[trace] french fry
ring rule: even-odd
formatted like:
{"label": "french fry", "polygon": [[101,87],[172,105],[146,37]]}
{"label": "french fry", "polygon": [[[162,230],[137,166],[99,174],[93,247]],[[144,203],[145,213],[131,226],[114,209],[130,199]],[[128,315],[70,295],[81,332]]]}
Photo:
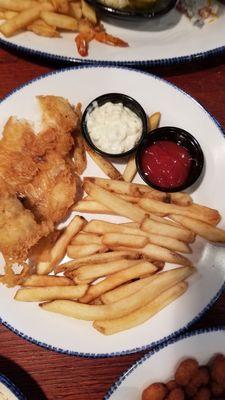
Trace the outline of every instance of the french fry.
{"label": "french fry", "polygon": [[137,206],[126,201],[118,197],[114,194],[96,185],[89,181],[85,181],[84,185],[84,189],[86,193],[87,193],[97,201],[110,209],[115,212],[119,212],[120,215],[128,218],[133,221],[141,223],[145,217],[145,213],[142,209]]}
{"label": "french fry", "polygon": [[67,247],[71,240],[83,227],[86,223],[87,222],[84,218],[79,216],[75,216],[74,218],[65,229],[62,234],[56,242],[50,252],[50,256],[49,261],[42,261],[38,263],[37,268],[37,274],[41,275],[50,273],[53,269],[55,265],[56,265],[62,260],[66,253]]}
{"label": "french fry", "polygon": [[180,223],[200,236],[212,242],[223,243],[225,243],[225,232],[224,230],[210,225],[206,223],[196,219],[186,217],[179,215],[169,215],[169,217],[175,221]]}
{"label": "french fry", "polygon": [[101,295],[100,299],[103,304],[110,304],[118,301],[136,292],[154,280],[156,276],[156,274],[155,274],[148,277],[145,277],[137,280],[133,282],[126,283],[107,292]]}
{"label": "french fry", "polygon": [[60,37],[60,35],[58,31],[57,31],[55,27],[49,25],[44,21],[40,19],[37,19],[31,24],[27,26],[27,30],[30,31],[31,31],[40,36],[49,37]]}
{"label": "french fry", "polygon": [[23,288],[18,290],[14,298],[15,300],[22,301],[30,302],[35,301],[48,301],[58,299],[77,299],[83,296],[87,290],[88,286],[86,285],[77,285],[75,286],[61,286],[41,287]]}
{"label": "french fry", "polygon": [[107,247],[105,245],[101,244],[102,245],[94,244],[91,244],[87,245],[69,245],[67,248],[67,253],[68,257],[75,259],[77,258],[89,256],[97,253],[101,253],[107,251]]}
{"label": "french fry", "polygon": [[106,175],[111,179],[120,180],[124,179],[123,178],[121,174],[113,165],[110,161],[98,154],[94,151],[86,144],[85,148],[89,155],[92,159],[105,174]]}
{"label": "french fry", "polygon": [[158,128],[159,124],[160,124],[161,114],[160,112],[155,112],[155,113],[149,116],[149,130],[151,131],[157,128]]}
{"label": "french fry", "polygon": [[89,177],[85,177],[84,179],[84,183],[89,182],[93,183],[108,191],[113,192],[119,194],[132,196],[141,197],[145,193],[152,194],[153,197],[162,201],[167,201],[168,197],[166,193],[160,192],[149,187],[145,185],[126,182],[122,180],[118,180],[111,178],[112,179],[97,178]]}
{"label": "french fry", "polygon": [[[128,161],[124,171],[123,173],[123,177],[124,181],[128,182],[132,182],[137,172],[135,154],[132,154]],[[158,113],[156,113],[149,117],[149,122],[150,130],[156,129],[158,126],[160,119],[161,114],[157,112]]]}
{"label": "french fry", "polygon": [[20,12],[19,14],[0,25],[0,32],[4,34],[4,36],[9,37],[19,30],[25,28],[35,20],[39,18],[41,11],[40,6],[34,6],[36,7],[25,9],[26,10]]}
{"label": "french fry", "polygon": [[137,264],[142,261],[122,259],[122,258],[115,261],[111,261],[106,263],[92,264],[85,265],[81,267],[74,271],[75,275],[75,279],[74,277],[76,283],[83,281],[89,280],[92,281],[99,278],[104,276],[113,274],[119,271],[123,270],[136,264]]}
{"label": "french fry", "polygon": [[193,204],[189,206],[181,206],[172,204],[168,204],[157,201],[153,199],[141,199],[138,203],[139,206],[144,209],[148,212],[153,213],[161,213],[165,216],[170,214],[181,215],[192,218],[201,220],[210,224],[215,225],[220,221],[221,217],[218,211],[207,207],[196,204]]}
{"label": "french fry", "polygon": [[66,271],[71,271],[84,265],[89,264],[107,263],[108,262],[118,260],[122,258],[127,259],[138,259],[140,258],[139,254],[134,252],[128,251],[114,251],[112,252],[96,254],[90,256],[78,258],[76,260],[72,260],[57,266],[54,269],[55,274]]}
{"label": "french fry", "polygon": [[124,234],[128,234],[142,236],[146,237],[150,243],[158,245],[167,248],[167,249],[183,253],[190,253],[191,251],[189,246],[185,243],[179,240],[172,238],[156,234],[152,234],[148,232],[145,232],[138,228],[133,228],[128,225],[122,224],[115,224],[103,221],[97,220],[92,220],[84,227],[84,231],[94,234],[117,233]]}
{"label": "french fry", "polygon": [[35,275],[30,275],[22,284],[22,286],[29,287],[36,287],[55,286],[62,286],[73,285],[73,281],[67,278],[62,276],[44,275],[37,275],[33,274]]}
{"label": "french fry", "polygon": [[90,233],[80,233],[71,240],[70,245],[81,245],[96,244],[101,245],[102,243],[102,237],[98,235]]}
{"label": "french fry", "polygon": [[89,303],[95,299],[99,297],[104,293],[112,289],[121,285],[125,282],[138,278],[143,275],[149,274],[153,274],[158,270],[155,266],[149,262],[144,262],[144,261],[129,267],[111,275],[106,277],[105,279],[100,282],[90,286],[84,296],[79,299],[80,302],[85,303]]}
{"label": "french fry", "polygon": [[168,271],[167,274],[158,274],[157,279],[152,281],[151,283],[135,293],[115,303],[107,305],[94,305],[84,304],[68,300],[57,300],[40,304],[40,307],[45,310],[84,320],[92,320],[97,321],[102,320],[119,318],[132,312],[144,306],[153,300],[163,292],[186,278],[187,274],[189,276],[191,272],[194,272],[194,268],[186,267],[179,268]]}
{"label": "french fry", "polygon": [[0,8],[3,9],[13,11],[22,11],[26,9],[31,9],[29,8],[35,7],[39,5],[38,1],[34,0],[0,0]]}
{"label": "french fry", "polygon": [[96,201],[86,201],[85,199],[77,202],[72,208],[73,212],[74,211],[93,214],[102,214],[115,215],[115,212],[114,212],[100,203]]}
{"label": "french fry", "polygon": [[[172,251],[160,246],[151,244],[147,244],[145,247],[141,248],[134,248],[129,250],[132,251],[139,252],[140,256],[152,261],[153,260],[166,262],[174,264],[182,265],[187,266],[192,266],[192,264],[190,260],[182,255],[178,253]],[[127,250],[128,248],[120,246],[121,247],[115,247],[116,250]]]}
{"label": "french fry", "polygon": [[187,231],[181,230],[183,229],[178,226],[179,227],[172,226],[154,221],[153,219],[146,217],[143,221],[141,225],[141,229],[146,232],[147,232],[164,236],[168,236],[175,239],[180,240],[186,243],[190,243],[194,241],[195,235],[192,231]]}
{"label": "french fry", "polygon": [[78,23],[76,19],[70,16],[49,11],[42,11],[41,13],[41,17],[48,25],[62,29],[67,30],[73,31],[77,31],[78,29]]}
{"label": "french fry", "polygon": [[56,11],[63,14],[68,14],[69,12],[69,1],[67,0],[51,0],[54,6]]}
{"label": "french fry", "polygon": [[120,194],[122,194],[139,197],[147,197],[162,201],[167,203],[171,203],[183,205],[190,205],[193,201],[190,195],[184,192],[170,193],[166,193],[158,191],[146,185],[142,184],[130,183],[128,182],[115,180],[111,178],[111,180],[102,178],[85,177],[83,182],[90,181],[96,184],[104,189]]}
{"label": "french fry", "polygon": [[69,5],[69,14],[77,20],[80,20],[82,18],[82,14],[81,3],[79,2],[70,2]]}
{"label": "french fry", "polygon": [[89,5],[86,1],[82,0],[81,1],[81,7],[83,16],[93,23],[95,25],[97,22],[97,18],[96,13],[94,8]]}
{"label": "french fry", "polygon": [[130,329],[139,325],[145,322],[151,318],[164,308],[173,302],[178,298],[185,293],[188,287],[187,282],[181,282],[176,285],[166,290],[157,297],[152,301],[146,305],[135,311],[123,317],[117,319],[101,321],[94,321],[93,327],[105,335],[109,335],[113,334]]}
{"label": "french fry", "polygon": [[8,20],[13,18],[18,15],[18,12],[14,11],[9,11],[11,10],[7,11],[7,9],[4,13],[4,19]]}
{"label": "french fry", "polygon": [[148,243],[148,239],[144,236],[130,234],[122,233],[108,233],[104,234],[102,239],[102,243],[111,248],[115,246],[122,246],[134,248],[143,248]]}

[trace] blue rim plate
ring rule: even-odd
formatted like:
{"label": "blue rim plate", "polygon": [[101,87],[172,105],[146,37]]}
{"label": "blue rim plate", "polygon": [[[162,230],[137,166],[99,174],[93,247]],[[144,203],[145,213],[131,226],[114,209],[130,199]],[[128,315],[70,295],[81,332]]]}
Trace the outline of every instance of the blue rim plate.
{"label": "blue rim plate", "polygon": [[[8,118],[12,114],[20,118],[25,118],[36,123],[40,117],[35,96],[42,94],[60,95],[69,99],[71,103],[81,102],[84,110],[91,100],[105,93],[116,91],[129,95],[137,100],[148,114],[161,110],[162,116],[162,125],[170,124],[179,126],[193,134],[199,142],[206,158],[206,167],[204,173],[204,179],[196,186],[191,188],[195,201],[204,203],[220,210],[223,216],[225,214],[224,193],[223,185],[217,185],[217,180],[220,176],[220,171],[224,169],[224,154],[225,148],[224,133],[215,119],[198,103],[190,96],[173,85],[158,77],[142,72],[127,68],[85,66],[74,68],[69,68],[42,76],[28,83],[9,94],[0,104],[0,130]],[[109,357],[132,353],[151,348],[181,333],[203,315],[223,291],[225,272],[225,265],[224,248],[220,246],[213,246],[201,240],[197,240],[193,248],[192,261],[198,268],[198,272],[189,280],[190,286],[187,293],[156,316],[141,326],[119,334],[107,337],[94,330],[91,323],[45,312],[39,308],[36,303],[27,303],[17,302],[13,299],[16,288],[9,289],[0,285],[0,318],[2,323],[18,335],[34,343],[54,351],[86,357]],[[85,176],[104,176],[89,158]],[[125,221],[115,216],[107,216],[108,221]],[[117,167],[122,171],[124,165],[117,163]],[[87,219],[93,219],[93,215],[84,214]],[[102,215],[97,215],[98,220],[106,218]]]}
{"label": "blue rim plate", "polygon": [[0,394],[1,392],[1,386],[2,384],[5,388],[6,392],[10,392],[6,394],[10,395],[8,394],[14,395],[12,399],[13,400],[26,400],[26,399],[20,390],[9,378],[2,374],[0,374]]}
{"label": "blue rim plate", "polygon": [[173,65],[181,63],[188,63],[194,60],[201,60],[208,57],[213,57],[225,52],[225,11],[215,23],[207,24],[201,29],[191,24],[186,17],[182,16],[179,12],[174,9],[166,15],[151,21],[137,22],[119,22],[112,19],[105,19],[103,22],[108,33],[121,38],[129,43],[129,48],[119,48],[105,45],[94,41],[90,43],[89,54],[87,57],[81,58],[77,52],[74,41],[75,33],[63,33],[60,38],[46,38],[38,36],[30,32],[21,33],[10,38],[5,38],[0,33],[0,45],[7,49],[19,52],[24,53],[28,56],[36,56],[40,58],[70,63],[85,63],[105,65],[110,65],[137,66],[141,67],[150,66]]}
{"label": "blue rim plate", "polygon": [[174,339],[169,340],[143,356],[141,359],[136,362],[125,372],[117,380],[110,388],[102,400],[119,400],[123,398],[129,398],[129,400],[137,400],[141,399],[141,393],[147,386],[154,382],[166,382],[173,378],[176,367],[182,359],[190,357],[196,358],[202,365],[206,364],[214,354],[219,353],[225,354],[225,326],[220,327],[214,327],[198,330],[184,334]]}

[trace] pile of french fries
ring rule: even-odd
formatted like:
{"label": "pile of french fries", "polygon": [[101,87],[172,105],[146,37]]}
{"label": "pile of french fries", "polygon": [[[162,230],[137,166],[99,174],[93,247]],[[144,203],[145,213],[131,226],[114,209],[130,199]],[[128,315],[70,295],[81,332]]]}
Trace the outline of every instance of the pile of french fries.
{"label": "pile of french fries", "polygon": [[[74,206],[74,211],[94,213],[114,214],[125,217],[130,221],[123,223],[113,223],[95,219],[88,221],[81,215],[76,215],[50,248],[44,245],[36,260],[36,273],[24,279],[14,298],[19,301],[32,301],[39,302],[42,309],[78,319],[93,321],[93,327],[106,336],[129,329],[146,321],[186,292],[188,286],[187,279],[196,271],[187,255],[191,253],[191,245],[197,235],[213,242],[225,243],[225,231],[216,226],[220,220],[219,211],[194,203],[188,193],[174,193],[168,194],[157,191],[145,185],[101,178],[85,177],[83,185],[87,197]],[[166,269],[167,263],[173,264],[173,268]],[[71,260],[62,262],[66,254]]]}
{"label": "pile of french fries", "polygon": [[106,33],[103,26],[98,19],[94,8],[83,0],[0,0],[0,32],[6,37],[10,37],[22,31],[30,31],[37,35],[51,38],[60,37],[60,33],[64,31],[75,32],[79,33],[75,40],[79,54],[82,56],[88,55],[88,44],[91,40],[95,39],[103,43],[115,46],[127,46],[127,43]]}

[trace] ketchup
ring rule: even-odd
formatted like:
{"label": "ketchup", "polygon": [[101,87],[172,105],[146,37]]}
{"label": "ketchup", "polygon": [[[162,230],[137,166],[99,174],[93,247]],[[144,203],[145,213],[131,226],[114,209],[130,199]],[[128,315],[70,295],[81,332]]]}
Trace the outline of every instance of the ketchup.
{"label": "ketchup", "polygon": [[189,153],[187,149],[180,145],[174,142],[167,140],[160,140],[150,145],[143,151],[140,164],[142,170],[145,176],[149,182],[163,189],[172,189],[180,186],[184,184],[189,174],[190,169],[191,165],[191,158]]}

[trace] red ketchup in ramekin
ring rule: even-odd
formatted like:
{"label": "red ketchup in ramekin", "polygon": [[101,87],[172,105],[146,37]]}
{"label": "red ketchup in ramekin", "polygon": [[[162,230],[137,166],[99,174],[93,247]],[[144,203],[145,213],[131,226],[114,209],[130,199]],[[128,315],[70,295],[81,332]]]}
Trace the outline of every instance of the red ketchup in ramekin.
{"label": "red ketchup in ramekin", "polygon": [[162,188],[171,189],[178,187],[184,184],[188,177],[190,171],[191,163],[191,157],[187,149],[177,143],[167,140],[160,140],[151,144],[143,150],[142,156],[140,162],[140,166],[144,175],[149,182]]}

